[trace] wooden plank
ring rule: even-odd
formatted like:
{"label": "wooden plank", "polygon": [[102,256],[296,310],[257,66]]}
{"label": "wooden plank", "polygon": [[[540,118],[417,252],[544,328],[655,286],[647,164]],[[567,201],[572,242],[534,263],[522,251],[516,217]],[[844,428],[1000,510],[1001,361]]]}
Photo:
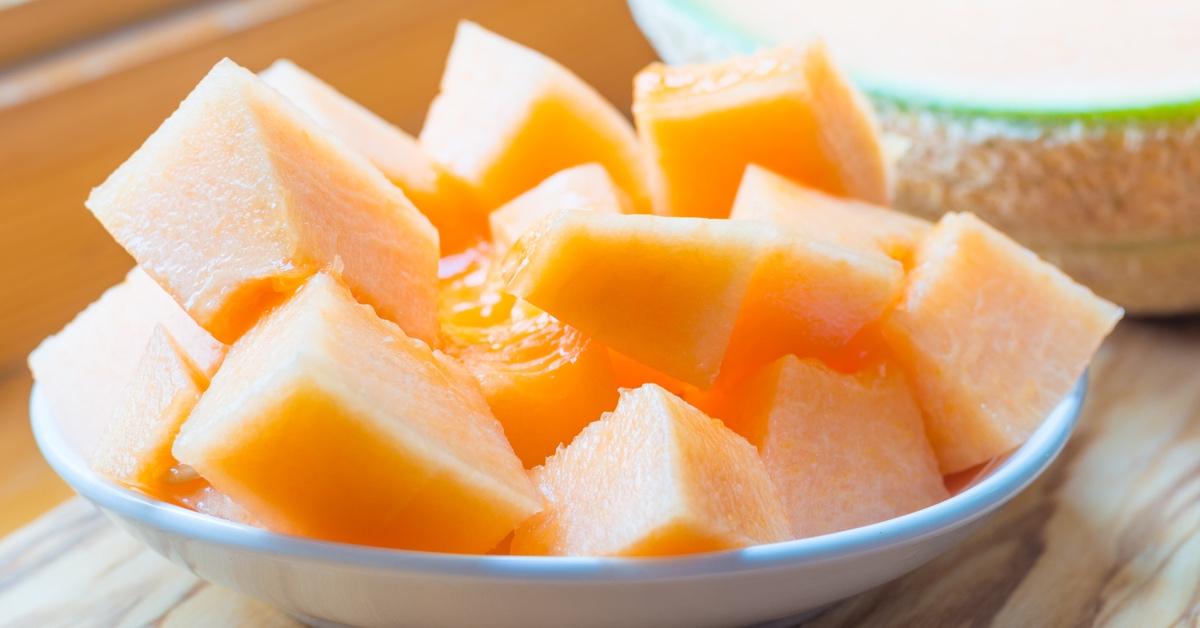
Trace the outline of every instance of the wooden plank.
{"label": "wooden plank", "polygon": [[[1200,318],[1164,324],[1122,323],[1093,367],[1091,392],[1077,431],[1064,452],[1047,473],[960,546],[908,576],[837,605],[806,624],[810,628],[936,626],[1147,626],[1195,625],[1200,616],[1200,368]],[[287,616],[225,589],[202,583],[115,530],[91,507],[76,499],[0,543],[0,625],[73,625],[102,618],[101,625],[163,622],[177,626],[228,625],[294,625]]]}

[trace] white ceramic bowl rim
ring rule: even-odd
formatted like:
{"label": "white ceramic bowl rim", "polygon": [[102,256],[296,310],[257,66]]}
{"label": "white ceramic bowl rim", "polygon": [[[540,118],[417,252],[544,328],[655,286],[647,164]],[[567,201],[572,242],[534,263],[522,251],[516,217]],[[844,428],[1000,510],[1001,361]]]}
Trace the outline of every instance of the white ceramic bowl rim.
{"label": "white ceramic bowl rim", "polygon": [[915,512],[879,523],[826,535],[714,553],[668,558],[548,557],[444,554],[351,545],[284,535],[218,519],[149,498],[95,475],[62,436],[35,384],[31,398],[31,420],[36,441],[47,461],[70,486],[99,507],[166,532],[201,541],[258,553],[374,569],[422,571],[440,575],[544,582],[567,581],[623,582],[708,576],[748,570],[766,569],[802,562],[816,563],[889,546],[914,542],[937,532],[967,524],[1004,503],[1032,482],[1050,463],[1069,439],[1087,390],[1086,373],[1028,440],[984,479],[949,499]]}

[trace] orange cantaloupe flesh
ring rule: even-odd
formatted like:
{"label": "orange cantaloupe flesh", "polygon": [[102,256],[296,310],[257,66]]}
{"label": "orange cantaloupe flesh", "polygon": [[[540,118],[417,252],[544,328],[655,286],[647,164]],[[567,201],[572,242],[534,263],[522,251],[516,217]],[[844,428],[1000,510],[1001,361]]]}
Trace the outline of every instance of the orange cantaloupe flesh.
{"label": "orange cantaloupe flesh", "polygon": [[490,213],[489,220],[493,244],[499,252],[505,251],[526,231],[536,226],[547,217],[561,210],[572,209],[616,213],[627,213],[632,209],[628,197],[615,183],[602,166],[593,163],[568,168],[549,177],[531,189]]}
{"label": "orange cantaloupe flesh", "polygon": [[884,364],[852,374],[838,373],[816,360],[785,356],[725,393],[723,420],[757,446],[787,514],[795,538],[814,536],[865,525],[907,514],[938,502],[948,496],[932,449],[925,435],[921,413],[899,369]]}
{"label": "orange cantaloupe flesh", "polygon": [[354,301],[348,289],[332,276],[320,272],[230,348],[229,355],[177,436],[172,453],[272,530],[334,541],[431,551],[482,553],[494,546],[519,523],[540,510],[541,501],[474,381],[461,366]]}
{"label": "orange cantaloupe flesh", "polygon": [[654,384],[623,391],[616,409],[588,426],[575,440],[531,473],[548,507],[516,530],[511,546],[511,554],[626,556],[652,556],[714,551],[783,540],[789,536],[786,518],[765,469],[753,446],[723,425]]}
{"label": "orange cantaloupe flesh", "polygon": [[635,133],[625,118],[604,98],[567,69],[539,53],[490,32],[473,23],[460,21],[441,81],[439,94],[434,98],[419,138],[429,155],[469,184],[487,208],[496,208],[564,168],[588,162],[601,163],[637,206],[644,206],[647,195],[642,158]]}
{"label": "orange cantaloupe flesh", "polygon": [[882,317],[887,308],[897,300],[903,287],[904,270],[900,263],[876,251],[859,252],[833,243],[796,237],[780,237],[759,266],[752,279],[733,333],[721,372],[723,379],[737,379],[787,354],[824,358],[832,363],[845,362],[858,354],[855,339],[868,339],[862,332]]}
{"label": "orange cantaloupe flesh", "polygon": [[1061,271],[970,214],[946,214],[917,248],[901,302],[884,318],[882,331],[895,356],[906,370],[927,421],[927,430],[944,474],[960,471],[1005,453],[1024,442],[1074,385],[1103,339],[1122,316],[1122,310],[1073,281]]}
{"label": "orange cantaloupe flesh", "polygon": [[442,254],[463,250],[486,235],[485,215],[471,195],[467,186],[433,161],[421,147],[417,140],[289,60],[278,60],[260,74],[261,78],[352,149],[364,156],[401,190],[438,230]]}
{"label": "orange cantaloupe flesh", "polygon": [[131,380],[127,383],[110,415],[100,441],[91,456],[91,467],[98,472],[123,484],[159,497],[176,492],[171,471],[177,464],[171,450],[176,434],[193,409],[207,383],[199,373],[195,372],[164,328],[158,324],[149,340]]}
{"label": "orange cantaloupe flesh", "polygon": [[281,301],[307,277],[327,266],[338,269],[356,295],[417,338],[432,342],[436,335],[436,280],[439,236],[429,222],[381,172],[330,134],[254,74],[226,59],[216,64],[175,111],[132,156],[91,193],[86,204],[110,233],[206,329],[222,342],[233,342],[271,306]]}
{"label": "orange cantaloupe flesh", "polygon": [[631,214],[613,214],[571,210],[559,212],[516,243],[504,262],[508,290],[611,348],[678,380],[701,387],[710,385],[719,372],[740,308],[757,266],[774,238],[769,225],[738,221]]}
{"label": "orange cantaloupe flesh", "polygon": [[656,384],[672,393],[682,397],[690,392],[695,387],[667,375],[617,351],[609,349],[609,356],[615,380],[619,388],[637,388],[648,383]]}
{"label": "orange cantaloupe flesh", "polygon": [[876,126],[869,108],[854,93],[852,87],[831,69],[823,47],[816,46],[804,51],[779,49],[709,64],[671,66],[654,63],[636,75],[633,111],[639,136],[647,153],[654,213],[676,216],[728,217],[744,169],[752,162],[827,192],[879,203],[888,202],[887,169],[882,154],[871,149]]}
{"label": "orange cantaloupe flesh", "polygon": [[518,457],[527,468],[539,465],[562,444],[567,444],[583,427],[617,404],[617,388],[606,348],[532,305],[500,292],[488,272],[491,258],[485,255],[444,281],[439,311],[445,352],[461,361],[477,380],[488,403]]}
{"label": "orange cantaloupe flesh", "polygon": [[139,268],[133,268],[122,283],[111,288],[59,332],[43,341],[29,357],[28,362],[42,397],[60,424],[68,441],[85,459],[91,456],[124,391],[132,380],[156,326],[161,324],[171,336],[192,367],[206,377],[212,377],[225,354],[225,347],[191,319],[172,297]]}
{"label": "orange cantaloupe flesh", "polygon": [[762,167],[752,164],[747,167],[737,191],[730,218],[770,222],[798,237],[826,240],[863,253],[881,252],[904,264],[909,262],[913,249],[933,225],[925,220],[875,204],[831,195],[788,179]]}

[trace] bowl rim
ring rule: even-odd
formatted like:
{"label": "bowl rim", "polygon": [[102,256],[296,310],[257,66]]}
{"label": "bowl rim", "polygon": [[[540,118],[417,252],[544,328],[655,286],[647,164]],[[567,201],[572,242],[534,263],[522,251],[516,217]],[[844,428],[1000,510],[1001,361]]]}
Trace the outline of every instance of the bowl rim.
{"label": "bowl rim", "polygon": [[290,536],[224,520],[163,502],[120,486],[92,472],[60,432],[47,403],[35,382],[30,397],[31,424],[37,445],[50,465],[75,491],[106,512],[168,534],[265,555],[371,569],[412,571],[444,576],[493,578],[551,583],[565,581],[626,582],[701,577],[824,562],[906,544],[971,523],[1007,502],[1040,475],[1064,447],[1076,424],[1086,393],[1089,378],[1086,371],[1027,441],[983,479],[947,499],[913,513],[861,527],[818,536],[697,555],[658,558],[564,557],[453,554],[370,547]]}

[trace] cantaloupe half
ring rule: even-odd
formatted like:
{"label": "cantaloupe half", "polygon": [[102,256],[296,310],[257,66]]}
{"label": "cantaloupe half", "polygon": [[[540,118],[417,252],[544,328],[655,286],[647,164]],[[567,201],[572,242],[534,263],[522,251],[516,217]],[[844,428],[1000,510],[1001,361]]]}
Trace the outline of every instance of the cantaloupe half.
{"label": "cantaloupe half", "polygon": [[172,297],[139,268],[133,268],[122,283],[107,291],[57,334],[46,339],[29,357],[28,362],[42,397],[64,429],[64,436],[85,459],[92,454],[123,393],[134,378],[143,354],[157,326],[162,325],[193,369],[206,377],[214,374],[225,353],[225,347],[194,322]]}
{"label": "cantaloupe half", "polygon": [[862,201],[837,197],[788,179],[756,164],[752,164],[745,169],[730,215],[731,219],[766,221],[778,226],[793,236],[830,241],[862,253],[881,252],[903,263],[907,263],[917,243],[932,227],[929,222],[885,207]]}
{"label": "cantaloupe half", "polygon": [[752,446],[734,432],[654,384],[623,392],[615,410],[587,427],[569,446],[559,451],[531,475],[547,501],[546,509],[516,529],[511,546],[511,554],[623,556],[656,556],[721,550],[788,539],[787,521],[765,469]]}
{"label": "cantaloupe half", "polygon": [[290,300],[263,319],[234,346],[177,437],[172,452],[271,529],[316,538],[360,544],[437,551],[483,553],[494,546],[519,523],[541,509],[540,500],[471,376],[459,365],[353,300],[350,291],[333,277],[322,272],[308,281]]}
{"label": "cantaloupe half", "polygon": [[739,221],[566,210],[549,218],[534,232],[526,234],[507,254],[505,274],[510,291],[613,349],[678,380],[706,388],[718,374],[746,294],[759,263],[772,246],[773,232],[769,225]]}
{"label": "cantaloupe half", "polygon": [[784,355],[816,356],[849,370],[855,370],[878,353],[870,328],[900,296],[904,274],[901,264],[877,251],[870,250],[858,251],[825,241],[785,236],[776,238],[752,277],[721,368],[721,377],[727,380],[740,378]]}
{"label": "cantaloupe half", "polygon": [[779,49],[711,64],[672,66],[654,63],[636,76],[633,115],[650,165],[654,212],[675,216],[728,217],[740,179],[748,164],[755,163],[828,192],[884,204],[889,199],[887,167],[869,107],[835,69],[822,46],[814,45],[805,50]]}
{"label": "cantaloupe half", "polygon": [[883,321],[883,333],[900,363],[904,366],[927,419],[927,429],[943,473],[954,473],[1001,455],[1021,444],[1071,389],[1104,338],[1122,316],[1122,309],[1100,298],[1001,233],[969,214],[947,214],[918,246],[902,299]]}
{"label": "cantaloupe half", "polygon": [[629,213],[632,209],[630,201],[601,164],[591,163],[569,168],[550,176],[533,188],[490,213],[489,218],[492,240],[498,252],[503,253],[526,231],[536,226],[548,216],[562,210],[572,209],[616,213]]}
{"label": "cantaloupe half", "polygon": [[417,140],[289,60],[280,59],[259,74],[263,80],[287,97],[290,101],[354,150],[364,156],[401,190],[438,230],[442,254],[457,252],[480,240],[486,233],[484,214],[472,197],[467,186],[433,161],[420,146]]}
{"label": "cantaloupe half", "polygon": [[567,69],[539,53],[490,32],[473,23],[463,21],[458,27],[438,93],[428,112],[419,140],[431,156],[471,185],[486,207],[494,209],[564,168],[593,161],[602,164],[637,205],[644,205],[647,194],[642,159],[636,136],[625,118],[604,98]]}
{"label": "cantaloupe half", "polygon": [[256,76],[227,59],[218,63],[153,135],[88,198],[87,206],[133,257],[181,303],[194,319],[219,339],[229,343],[251,326],[268,306],[277,303],[312,274],[325,267],[337,267],[355,294],[413,336],[430,342],[436,338],[436,276],[439,238],[427,219],[374,166],[329,133]]}
{"label": "cantaloupe half", "polygon": [[607,348],[543,311],[502,291],[490,275],[491,255],[483,254],[461,271],[443,280],[439,315],[445,352],[458,359],[477,380],[491,410],[503,426],[508,442],[526,467],[538,466],[562,444],[567,444],[582,428],[616,405],[617,390]]}
{"label": "cantaloupe half", "polygon": [[853,374],[838,373],[818,361],[786,356],[767,366],[751,378],[725,392],[723,420],[757,446],[789,518],[794,537],[820,535],[882,521],[924,508],[948,497],[933,451],[926,437],[919,409],[899,369],[882,364]]}

